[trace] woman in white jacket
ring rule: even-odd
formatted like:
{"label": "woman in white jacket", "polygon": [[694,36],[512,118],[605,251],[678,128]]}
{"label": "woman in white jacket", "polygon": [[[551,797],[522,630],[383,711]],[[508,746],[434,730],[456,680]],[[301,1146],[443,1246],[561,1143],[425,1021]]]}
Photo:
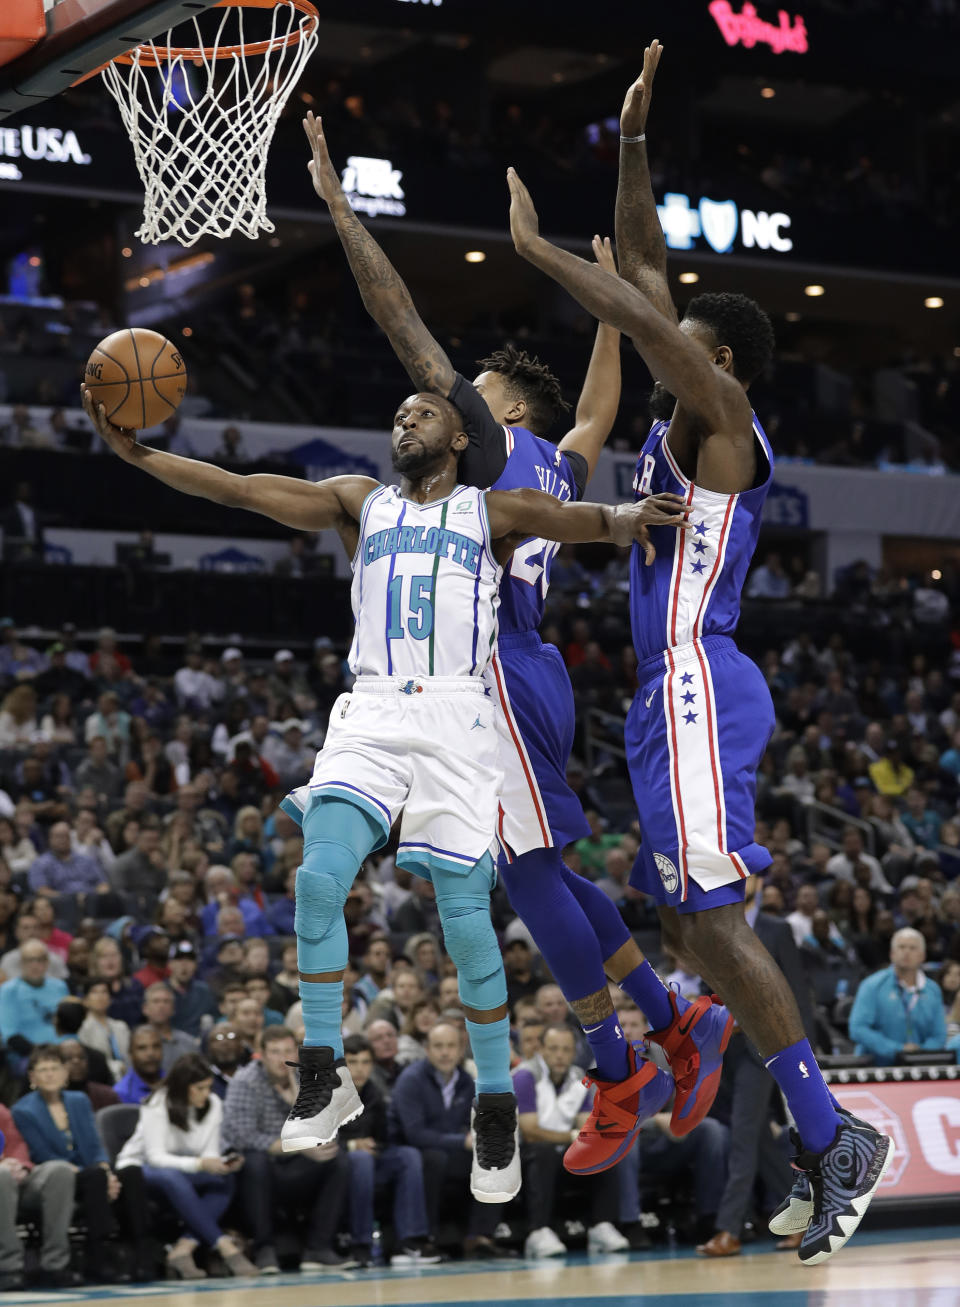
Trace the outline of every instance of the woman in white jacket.
{"label": "woman in white jacket", "polygon": [[223,1233],[218,1223],[233,1197],[236,1172],[243,1167],[243,1156],[221,1156],[220,1140],[223,1106],[220,1098],[212,1094],[213,1078],[211,1068],[199,1054],[189,1053],[176,1060],[164,1083],[141,1108],[137,1129],[121,1150],[116,1163],[117,1172],[128,1166],[141,1166],[146,1187],[164,1198],[184,1222],[188,1232],[169,1249],[166,1265],[182,1279],[204,1279],[207,1273],[197,1266],[192,1255],[200,1243],[217,1250],[232,1275],[257,1275],[259,1270],[245,1257],[231,1237]]}
{"label": "woman in white jacket", "polygon": [[130,1029],[125,1022],[108,1016],[108,1010],[113,999],[108,981],[94,977],[87,981],[84,993],[84,1002],[87,1014],[77,1033],[77,1038],[84,1044],[101,1052],[105,1057],[114,1082],[121,1078],[128,1068],[129,1056]]}

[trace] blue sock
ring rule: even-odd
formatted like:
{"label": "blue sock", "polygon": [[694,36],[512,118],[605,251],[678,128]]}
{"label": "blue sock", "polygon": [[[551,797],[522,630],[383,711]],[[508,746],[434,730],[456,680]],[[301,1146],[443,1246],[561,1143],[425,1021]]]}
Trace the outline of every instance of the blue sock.
{"label": "blue sock", "polygon": [[476,1093],[513,1093],[513,1083],[509,1072],[510,1056],[510,1018],[506,1016],[494,1022],[483,1024],[467,1020],[466,1025],[473,1057],[477,1067]]}
{"label": "blue sock", "polygon": [[301,980],[299,984],[305,1030],[303,1047],[332,1047],[335,1058],[343,1057],[343,1046],[341,1028],[343,989],[343,982],[318,982]]}
{"label": "blue sock", "polygon": [[[672,1023],[674,1015],[668,991],[647,960],[618,982],[620,988],[633,1000],[646,1016],[650,1029],[661,1032]],[[677,1012],[682,1013],[690,1006],[689,1000],[676,993]]]}
{"label": "blue sock", "polygon": [[628,1070],[627,1053],[627,1042],[620,1027],[616,1013],[612,1013],[597,1025],[582,1028],[594,1055],[598,1077],[603,1080],[618,1081],[625,1079]]}
{"label": "blue sock", "polygon": [[805,1148],[813,1153],[821,1153],[833,1140],[840,1121],[834,1106],[835,1102],[824,1081],[809,1042],[805,1039],[793,1044],[766,1060],[765,1066],[781,1088]]}

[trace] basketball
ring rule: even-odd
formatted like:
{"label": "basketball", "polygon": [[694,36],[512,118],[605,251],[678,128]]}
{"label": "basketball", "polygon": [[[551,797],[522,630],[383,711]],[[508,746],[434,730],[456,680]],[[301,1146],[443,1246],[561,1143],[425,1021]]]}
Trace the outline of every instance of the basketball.
{"label": "basketball", "polygon": [[143,328],[124,328],[109,335],[94,348],[86,365],[83,379],[92,392],[95,404],[104,404],[107,417],[115,426],[145,429],[160,424],[175,412],[186,392],[187,374],[182,354],[169,340],[157,332]]}

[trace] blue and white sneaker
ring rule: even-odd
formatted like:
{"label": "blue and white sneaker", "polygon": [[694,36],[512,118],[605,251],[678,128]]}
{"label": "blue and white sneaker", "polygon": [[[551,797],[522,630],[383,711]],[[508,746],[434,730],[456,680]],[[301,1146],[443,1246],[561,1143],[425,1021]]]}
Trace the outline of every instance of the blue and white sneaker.
{"label": "blue and white sneaker", "polygon": [[[805,1171],[795,1169],[794,1184],[790,1193],[771,1215],[767,1226],[771,1233],[782,1238],[805,1231],[813,1214],[814,1207],[813,1194],[809,1177]],[[794,1163],[803,1151],[803,1144],[797,1131],[791,1127],[790,1137],[794,1150]],[[867,1129],[871,1128],[869,1124],[856,1117],[845,1108],[838,1107],[838,1112],[841,1117]]]}
{"label": "blue and white sneaker", "polygon": [[807,1177],[812,1196],[813,1210],[797,1253],[805,1265],[817,1265],[827,1260],[842,1248],[857,1229],[893,1158],[895,1150],[893,1140],[862,1121],[844,1115],[832,1143],[821,1153],[800,1152],[795,1164]]}

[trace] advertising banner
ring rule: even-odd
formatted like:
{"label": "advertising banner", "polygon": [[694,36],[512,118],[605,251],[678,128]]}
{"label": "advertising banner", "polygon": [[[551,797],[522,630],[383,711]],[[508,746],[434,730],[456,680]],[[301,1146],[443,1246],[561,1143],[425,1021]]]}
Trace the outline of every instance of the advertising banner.
{"label": "advertising banner", "polygon": [[835,1082],[830,1086],[841,1104],[854,1114],[893,1138],[897,1152],[878,1192],[878,1198],[898,1199],[941,1196],[945,1198],[960,1196],[960,1080],[935,1080],[842,1085]]}

